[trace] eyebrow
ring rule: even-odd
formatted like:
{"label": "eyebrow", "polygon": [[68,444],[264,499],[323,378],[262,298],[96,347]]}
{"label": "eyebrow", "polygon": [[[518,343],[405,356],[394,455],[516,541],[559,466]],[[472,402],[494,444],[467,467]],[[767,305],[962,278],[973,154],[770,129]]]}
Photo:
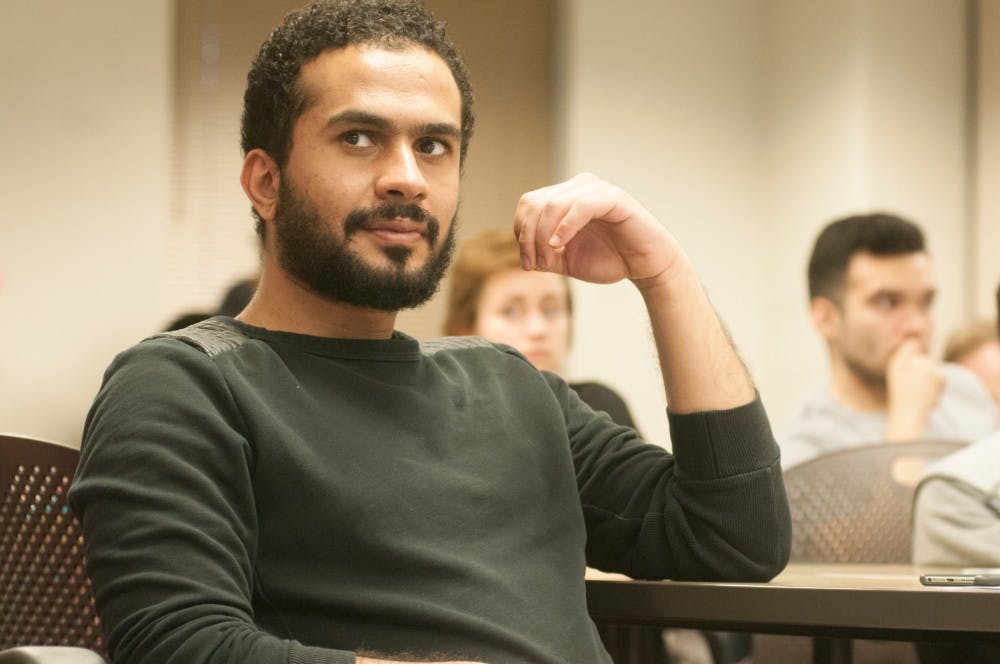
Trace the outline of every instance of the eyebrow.
{"label": "eyebrow", "polygon": [[[907,297],[908,293],[906,289],[898,288],[880,288],[868,294],[867,299],[870,300],[887,295],[897,297]],[[914,294],[921,298],[932,297],[937,296],[937,288],[930,288]]]}
{"label": "eyebrow", "polygon": [[451,123],[428,123],[419,127],[419,134],[426,135],[442,135],[457,138],[461,138],[461,131],[457,126]]}
{"label": "eyebrow", "polygon": [[[327,128],[342,124],[357,124],[370,126],[383,131],[391,130],[396,124],[384,117],[370,112],[358,110],[345,110],[329,118],[326,123]],[[443,135],[457,138],[461,137],[461,131],[454,123],[442,122],[436,123],[426,123],[417,127],[415,133],[419,135]]]}
{"label": "eyebrow", "polygon": [[325,124],[329,127],[339,124],[362,124],[375,127],[381,129],[389,129],[393,124],[387,119],[381,116],[368,112],[357,110],[346,110],[330,117]]}

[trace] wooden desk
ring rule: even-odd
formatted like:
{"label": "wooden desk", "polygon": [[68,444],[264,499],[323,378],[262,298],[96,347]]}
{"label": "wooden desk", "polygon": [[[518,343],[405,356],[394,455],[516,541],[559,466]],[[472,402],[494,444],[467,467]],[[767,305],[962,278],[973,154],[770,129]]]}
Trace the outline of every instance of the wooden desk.
{"label": "wooden desk", "polygon": [[702,629],[912,641],[1000,642],[1000,588],[926,587],[919,584],[919,573],[951,570],[892,565],[790,564],[785,571],[770,583],[655,582],[630,580],[621,576],[589,571],[587,577],[588,606],[597,622],[621,624],[688,627]]}

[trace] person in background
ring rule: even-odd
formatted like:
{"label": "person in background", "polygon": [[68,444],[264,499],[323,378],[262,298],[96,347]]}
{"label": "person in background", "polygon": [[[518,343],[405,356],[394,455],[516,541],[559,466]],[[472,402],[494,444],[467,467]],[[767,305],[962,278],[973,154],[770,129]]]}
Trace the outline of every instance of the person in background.
{"label": "person in background", "polygon": [[163,327],[161,331],[166,332],[180,330],[194,324],[211,318],[214,314],[207,312],[190,311],[182,313],[173,318]]}
{"label": "person in background", "polygon": [[[493,342],[506,344],[518,350],[538,369],[561,374],[571,341],[573,304],[568,279],[563,275],[547,272],[522,270],[518,242],[509,231],[489,230],[462,241],[452,271],[443,332],[448,335],[477,335]],[[614,422],[635,428],[634,421],[624,400],[609,387],[595,382],[579,382],[569,384],[586,404],[595,410],[606,411]]]}
{"label": "person in background", "polygon": [[934,327],[933,307],[937,289],[922,231],[912,222],[890,214],[878,213],[847,217],[830,223],[818,235],[807,266],[811,320],[827,346],[830,364],[830,385],[802,403],[779,436],[783,467],[788,468],[826,452],[864,444],[930,438],[972,441],[998,427],[998,408],[978,378],[964,367],[938,362],[928,355]]}
{"label": "person in background", "polygon": [[179,330],[217,315],[236,317],[249,303],[252,298],[257,286],[257,278],[246,278],[233,283],[226,291],[215,312],[199,311],[189,311],[180,313],[168,322],[161,331],[165,332]]}
{"label": "person in background", "polygon": [[[1000,429],[963,449],[929,466],[925,471],[915,491],[913,549],[914,562],[921,564],[1000,567]],[[996,293],[998,317],[1000,321],[1000,284]]]}
{"label": "person in background", "polygon": [[[968,567],[1000,567],[1000,429],[974,443],[932,464],[924,472],[914,492],[912,554],[914,564]],[[1000,646],[991,645],[919,644],[921,664],[1000,664]],[[1000,326],[1000,283],[995,296]]]}
{"label": "person in background", "polygon": [[256,290],[258,283],[258,277],[253,277],[239,280],[235,282],[228,288],[216,310],[216,315],[222,315],[232,317],[238,316],[243,309],[249,304]]}
{"label": "person in background", "polygon": [[[568,279],[563,275],[548,272],[523,270],[518,241],[508,230],[486,230],[464,240],[457,251],[451,275],[443,330],[446,335],[477,335],[492,342],[505,344],[521,352],[537,369],[562,374],[571,342],[573,319],[573,299]],[[677,662],[680,651],[704,648],[700,639],[691,631],[663,633],[660,629],[622,629],[600,626],[602,637],[611,648],[614,661],[629,661],[640,654],[656,653],[663,660],[664,637],[672,646],[671,657]],[[595,382],[576,382],[569,385],[592,409],[606,412],[616,424],[636,428],[625,400],[609,387]],[[709,661],[689,655],[684,661]]]}
{"label": "person in background", "polygon": [[474,124],[472,89],[466,67],[442,24],[419,1],[344,0],[316,3],[288,15],[263,44],[248,73],[243,112],[241,181],[263,243],[258,291],[237,318],[218,316],[177,332],[155,335],[120,353],[109,367],[86,421],[80,461],[68,499],[80,519],[98,614],[115,664],[368,664],[391,661],[608,664],[609,658],[586,608],[586,565],[642,578],[768,580],[784,567],[790,551],[790,521],[777,449],[760,396],[706,295],[691,261],[665,226],[624,190],[587,173],[523,195],[512,217],[524,268],[604,283],[628,279],[644,300],[657,346],[672,431],[672,454],[590,408],[555,374],[539,371],[513,349],[468,336],[420,342],[395,328],[399,311],[421,305],[436,292],[449,264],[457,224],[462,166]]}
{"label": "person in background", "polygon": [[980,320],[953,331],[946,341],[942,359],[965,367],[977,375],[988,389],[996,402],[1000,406],[1000,336],[997,331],[997,321]]}

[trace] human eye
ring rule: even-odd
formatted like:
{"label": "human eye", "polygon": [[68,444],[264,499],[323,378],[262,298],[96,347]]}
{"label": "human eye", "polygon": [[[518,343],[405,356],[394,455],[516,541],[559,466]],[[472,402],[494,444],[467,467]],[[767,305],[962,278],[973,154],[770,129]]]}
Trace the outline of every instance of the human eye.
{"label": "human eye", "polygon": [[446,154],[449,150],[449,145],[445,142],[441,140],[433,138],[424,138],[417,142],[417,150],[423,154],[429,156],[440,156]]}
{"label": "human eye", "polygon": [[341,135],[341,140],[348,145],[355,148],[368,148],[374,146],[374,142],[370,134],[364,131],[356,130],[351,130]]}
{"label": "human eye", "polygon": [[555,303],[543,305],[542,312],[546,318],[553,319],[560,317],[565,313],[565,308],[559,304]]}
{"label": "human eye", "polygon": [[502,307],[500,311],[501,316],[509,320],[517,320],[523,317],[524,313],[524,309],[522,306],[515,304],[509,304]]}
{"label": "human eye", "polygon": [[888,312],[896,308],[899,303],[899,297],[890,293],[880,293],[873,298],[873,302],[876,308],[882,311]]}

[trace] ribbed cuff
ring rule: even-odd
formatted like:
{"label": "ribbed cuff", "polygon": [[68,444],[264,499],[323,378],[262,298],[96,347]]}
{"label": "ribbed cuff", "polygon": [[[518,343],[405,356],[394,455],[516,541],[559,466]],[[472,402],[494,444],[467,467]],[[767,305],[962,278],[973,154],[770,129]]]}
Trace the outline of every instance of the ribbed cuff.
{"label": "ribbed cuff", "polygon": [[356,659],[355,652],[349,651],[335,650],[305,646],[293,641],[290,646],[288,657],[288,664],[355,664]]}
{"label": "ribbed cuff", "polygon": [[675,456],[676,472],[679,479],[715,479],[749,472],[772,465],[779,458],[779,450],[759,394],[746,405],[727,410],[705,411],[687,414],[668,414],[671,436],[671,444]]}

